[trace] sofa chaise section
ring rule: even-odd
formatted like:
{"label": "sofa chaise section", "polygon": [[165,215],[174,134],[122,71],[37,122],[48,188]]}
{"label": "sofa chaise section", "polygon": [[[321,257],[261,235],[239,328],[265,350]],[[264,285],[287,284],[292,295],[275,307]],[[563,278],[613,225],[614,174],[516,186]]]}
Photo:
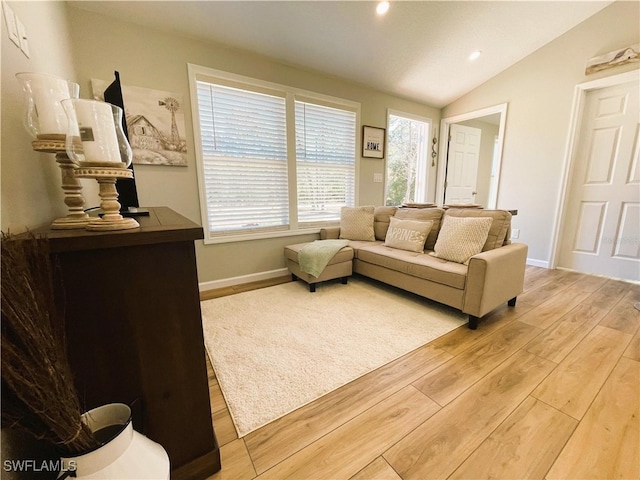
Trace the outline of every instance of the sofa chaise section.
{"label": "sofa chaise section", "polygon": [[354,250],[350,245],[343,248],[332,258],[319,276],[315,277],[306,272],[301,269],[299,259],[300,252],[308,243],[290,245],[285,247],[285,255],[287,267],[294,281],[299,278],[308,283],[310,292],[315,292],[316,284],[325,281],[340,278],[343,284],[347,283],[348,277],[352,275],[352,260],[354,256]]}

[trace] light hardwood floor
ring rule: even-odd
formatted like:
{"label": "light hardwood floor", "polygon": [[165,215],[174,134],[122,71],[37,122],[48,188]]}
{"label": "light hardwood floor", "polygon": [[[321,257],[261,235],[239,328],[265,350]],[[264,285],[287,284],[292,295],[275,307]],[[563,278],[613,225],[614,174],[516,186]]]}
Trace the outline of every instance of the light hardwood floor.
{"label": "light hardwood floor", "polygon": [[277,479],[382,480],[446,478],[541,479],[640,479],[640,313],[632,306],[640,300],[640,286],[571,272],[528,267],[524,291],[514,308],[503,306],[481,321],[476,332],[464,326],[240,439],[238,438],[213,371],[208,363],[211,400],[215,431],[221,447],[222,470],[209,480]]}

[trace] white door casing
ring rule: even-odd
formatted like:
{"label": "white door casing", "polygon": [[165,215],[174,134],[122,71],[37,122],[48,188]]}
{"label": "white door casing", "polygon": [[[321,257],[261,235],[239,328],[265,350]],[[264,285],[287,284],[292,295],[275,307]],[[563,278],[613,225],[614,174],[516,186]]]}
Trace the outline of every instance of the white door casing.
{"label": "white door casing", "polygon": [[445,204],[471,204],[475,203],[480,145],[482,129],[454,124],[450,128],[450,136],[446,178],[445,197]]}
{"label": "white door casing", "polygon": [[577,135],[571,176],[569,180],[565,211],[562,222],[557,266],[579,271],[640,282],[640,113],[639,82],[634,82],[594,89],[586,92],[579,129]]}

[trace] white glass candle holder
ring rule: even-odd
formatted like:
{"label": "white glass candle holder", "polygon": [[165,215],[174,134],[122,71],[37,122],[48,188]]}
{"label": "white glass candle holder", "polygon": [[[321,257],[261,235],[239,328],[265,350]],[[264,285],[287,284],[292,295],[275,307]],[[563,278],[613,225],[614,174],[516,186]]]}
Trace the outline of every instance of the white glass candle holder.
{"label": "white glass candle holder", "polygon": [[111,168],[118,167],[127,167],[132,161],[132,151],[122,129],[122,117],[123,113],[120,107],[107,103],[93,100],[77,99],[69,99],[62,102],[64,108],[69,119],[69,125],[66,140],[67,153],[71,159],[80,165],[90,165],[95,166],[104,165]]}
{"label": "white glass candle holder", "polygon": [[27,130],[34,139],[48,139],[55,138],[64,140],[68,129],[68,120],[61,102],[66,99],[79,97],[79,84],[70,81],[53,75],[42,73],[23,72],[16,75],[24,93],[25,109],[24,122]]}
{"label": "white glass candle holder", "polygon": [[56,161],[61,169],[61,186],[64,193],[64,202],[68,210],[67,215],[54,220],[51,226],[54,229],[74,229],[85,228],[89,221],[89,217],[84,210],[85,201],[82,192],[82,185],[75,176],[74,164],[67,155],[65,142],[68,129],[68,119],[61,102],[70,98],[77,98],[79,94],[79,88],[78,84],[56,76],[42,73],[23,72],[15,75],[23,90],[25,107],[23,119],[27,132],[33,137],[32,148],[36,151],[46,153],[54,153]]}
{"label": "white glass candle holder", "polygon": [[138,222],[132,218],[120,215],[121,206],[118,200],[118,193],[115,185],[118,178],[133,178],[133,171],[127,168],[132,160],[132,151],[122,128],[122,108],[106,103],[93,100],[69,99],[62,102],[69,119],[69,130],[66,139],[67,155],[77,163],[76,176],[80,178],[94,178],[98,183],[102,214],[98,217],[92,217],[86,228],[90,230],[105,231],[130,229],[139,227]]}

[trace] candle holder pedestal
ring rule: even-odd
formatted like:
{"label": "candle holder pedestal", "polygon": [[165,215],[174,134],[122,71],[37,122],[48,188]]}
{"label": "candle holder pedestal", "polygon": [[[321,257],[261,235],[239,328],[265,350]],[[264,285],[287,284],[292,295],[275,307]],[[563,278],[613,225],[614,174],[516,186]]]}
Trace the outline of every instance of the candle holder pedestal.
{"label": "candle holder pedestal", "polygon": [[118,178],[133,178],[133,172],[127,168],[125,163],[103,162],[80,162],[80,166],[76,169],[75,176],[81,178],[92,178],[96,179],[99,185],[99,194],[101,201],[100,206],[103,212],[102,216],[98,218],[91,217],[86,229],[96,231],[109,231],[130,229],[139,227],[139,223],[131,217],[124,217],[119,213],[121,206],[118,200],[118,193],[115,185]]}
{"label": "candle holder pedestal", "polygon": [[89,223],[90,217],[84,210],[85,200],[82,194],[82,186],[76,177],[75,172],[75,166],[68,156],[65,149],[65,141],[66,135],[50,134],[52,135],[38,135],[38,138],[31,143],[34,151],[46,153],[54,153],[56,161],[61,170],[61,186],[64,193],[64,200],[69,212],[65,217],[61,217],[54,220],[51,226],[52,229],[81,229],[86,227]]}

